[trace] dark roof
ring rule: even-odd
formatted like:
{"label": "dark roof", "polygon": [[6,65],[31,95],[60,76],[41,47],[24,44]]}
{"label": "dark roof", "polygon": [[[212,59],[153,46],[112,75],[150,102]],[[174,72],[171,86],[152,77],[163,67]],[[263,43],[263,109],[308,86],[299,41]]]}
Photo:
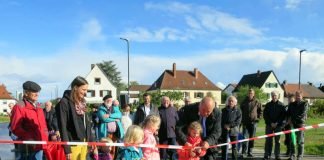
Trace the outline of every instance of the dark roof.
{"label": "dark roof", "polygon": [[0,87],[0,99],[14,99],[10,94],[10,92],[8,92],[5,85],[3,84],[1,84]]}
{"label": "dark roof", "polygon": [[140,91],[144,92],[148,90],[150,87],[150,85],[134,85],[130,86],[130,91]]}
{"label": "dark roof", "polygon": [[243,75],[242,79],[240,80],[237,86],[234,91],[237,91],[240,86],[244,86],[247,85],[256,87],[261,88],[266,81],[270,75],[272,73],[273,73],[278,82],[279,85],[280,83],[278,79],[272,70],[268,71],[262,72],[259,72],[251,74]]}
{"label": "dark roof", "polygon": [[[303,97],[306,98],[324,98],[324,93],[319,89],[314,86],[307,84],[301,84],[300,90],[303,92]],[[295,92],[299,90],[299,84],[284,84],[283,87],[285,92],[285,96],[289,95],[290,94],[295,94]]]}
{"label": "dark roof", "polygon": [[194,71],[178,70],[174,71],[176,72],[176,76],[174,76],[173,71],[174,70],[165,70],[157,80],[153,83],[149,89],[150,90],[156,90],[160,89],[169,90],[167,89],[174,90],[222,90],[219,88],[198,70],[196,70],[197,75],[195,75]]}

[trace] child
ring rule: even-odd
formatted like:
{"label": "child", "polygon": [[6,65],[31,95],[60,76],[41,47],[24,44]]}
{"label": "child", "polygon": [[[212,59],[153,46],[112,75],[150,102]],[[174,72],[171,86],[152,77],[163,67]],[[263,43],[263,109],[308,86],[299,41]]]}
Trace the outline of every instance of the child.
{"label": "child", "polygon": [[130,106],[127,104],[125,104],[122,108],[122,114],[123,114],[121,118],[121,122],[124,130],[126,132],[128,128],[128,127],[132,125],[132,117],[130,113]]}
{"label": "child", "polygon": [[[157,143],[155,137],[156,132],[158,129],[160,125],[161,121],[160,117],[155,115],[151,115],[147,116],[143,123],[144,133],[144,142],[142,143],[147,144],[156,145]],[[142,148],[145,160],[159,160],[160,158],[159,149],[157,148]]]}
{"label": "child", "polygon": [[[94,159],[97,160],[111,160],[113,159],[111,155],[110,156],[111,146],[99,146],[98,149],[97,148],[94,152]],[[100,142],[110,143],[114,143],[113,142],[110,138],[102,138]]]}
{"label": "child", "polygon": [[[199,147],[201,142],[202,141],[200,136],[202,132],[202,127],[199,122],[193,122],[189,125],[188,130],[187,143],[191,144],[189,146],[195,147]],[[206,154],[206,150],[204,150],[199,148],[197,149],[190,149],[178,150],[178,152],[179,160],[198,160]]]}
{"label": "child", "polygon": [[[143,143],[144,135],[143,129],[140,127],[136,125],[131,125],[126,132],[124,139],[124,143],[128,145],[138,145]],[[117,160],[142,160],[143,158],[143,154],[141,148],[139,148],[135,146],[129,146],[127,147],[121,147],[118,152],[116,159]]]}

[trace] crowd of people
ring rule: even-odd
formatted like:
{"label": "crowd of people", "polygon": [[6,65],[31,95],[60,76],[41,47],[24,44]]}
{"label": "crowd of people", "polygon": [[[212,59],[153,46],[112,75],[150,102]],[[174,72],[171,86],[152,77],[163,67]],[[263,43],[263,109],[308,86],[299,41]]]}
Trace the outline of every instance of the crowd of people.
{"label": "crowd of people", "polygon": [[[129,105],[120,106],[118,100],[114,99],[109,95],[104,96],[102,104],[92,110],[92,114],[88,114],[85,98],[89,83],[82,77],[78,76],[72,82],[69,90],[66,90],[57,105],[53,107],[51,102],[46,102],[43,110],[38,103],[38,96],[41,88],[36,82],[28,81],[23,84],[24,95],[23,100],[14,105],[11,112],[9,129],[15,140],[32,141],[97,142],[111,143],[118,142],[126,144],[124,147],[106,146],[64,145],[60,146],[63,156],[59,159],[76,160],[94,159],[99,160],[169,160],[200,160],[217,160],[219,152],[223,160],[228,158],[228,146],[222,146],[221,151],[214,147],[209,147],[219,144],[237,140],[242,127],[243,137],[248,138],[255,137],[257,125],[262,116],[266,123],[265,134],[270,134],[288,129],[303,127],[307,116],[307,102],[303,101],[302,92],[297,91],[295,95],[290,97],[288,107],[278,100],[278,94],[275,90],[271,94],[272,100],[262,108],[262,104],[255,97],[254,89],[250,89],[245,100],[239,106],[235,96],[228,97],[224,108],[220,109],[212,97],[205,97],[199,102],[190,104],[190,98],[186,97],[184,106],[179,111],[173,106],[169,97],[165,96],[161,97],[161,106],[156,106],[151,103],[151,96],[145,92],[143,96],[144,103],[138,106],[135,113],[131,113]],[[19,151],[15,159],[32,159],[40,160],[44,158],[52,160],[47,145],[26,145],[20,144],[15,147]],[[290,139],[291,135],[286,135],[287,154],[290,159],[302,159],[304,152],[304,131],[296,132],[296,144]],[[264,153],[264,159],[271,159],[274,138],[274,159],[280,159],[280,135],[266,138]],[[253,157],[254,140],[242,143],[242,150],[241,155],[236,144],[231,145],[231,159]],[[151,147],[140,148],[137,144],[146,144],[154,146],[158,144],[169,145],[184,145],[187,149],[179,150]],[[297,155],[295,150],[297,144]]]}

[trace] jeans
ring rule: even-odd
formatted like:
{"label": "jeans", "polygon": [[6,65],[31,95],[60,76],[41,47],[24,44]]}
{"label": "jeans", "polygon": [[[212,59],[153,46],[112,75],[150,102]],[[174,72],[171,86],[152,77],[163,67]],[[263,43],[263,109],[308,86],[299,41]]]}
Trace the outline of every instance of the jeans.
{"label": "jeans", "polygon": [[[257,123],[253,123],[246,125],[246,124],[244,125],[243,123],[243,132],[242,130],[244,138],[251,138],[255,137],[257,125]],[[242,154],[246,154],[246,150],[248,154],[252,154],[253,146],[254,148],[254,141],[250,141],[246,142],[243,142],[242,145]]]}
{"label": "jeans", "polygon": [[[178,158],[177,159],[177,154],[176,150],[172,149],[167,149],[161,148],[160,151],[160,156],[162,160],[166,160],[168,159],[173,160],[177,160]],[[166,139],[161,141],[160,139],[160,144],[171,145],[175,145],[177,144],[176,139],[177,138],[168,138]]]}
{"label": "jeans", "polygon": [[[280,135],[274,137],[267,137],[266,139],[265,146],[265,150],[264,157],[271,157],[273,142],[273,138],[275,139],[275,144],[274,153],[276,158],[280,157]],[[277,127],[273,129],[271,126],[267,125],[266,128],[266,134],[271,134],[277,132],[281,132],[282,129],[279,127]]]}

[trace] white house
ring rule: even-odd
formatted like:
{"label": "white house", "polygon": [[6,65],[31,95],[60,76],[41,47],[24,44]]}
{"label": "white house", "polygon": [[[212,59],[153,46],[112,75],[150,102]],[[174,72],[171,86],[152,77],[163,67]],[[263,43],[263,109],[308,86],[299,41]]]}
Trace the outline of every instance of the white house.
{"label": "white house", "polygon": [[98,103],[102,103],[102,98],[106,95],[111,95],[113,99],[117,99],[117,89],[111,82],[108,78],[107,74],[96,64],[91,64],[91,69],[90,73],[86,76],[86,79],[88,82],[89,83],[88,90],[86,98],[87,103],[94,104]]}
{"label": "white house", "polygon": [[247,85],[257,87],[263,90],[263,92],[267,94],[268,96],[268,101],[271,101],[271,92],[274,91],[278,91],[279,93],[279,101],[284,102],[284,91],[280,84],[280,83],[274,72],[272,70],[270,71],[260,72],[258,69],[257,73],[250,74],[244,75],[240,81],[239,82],[234,92],[241,86]]}
{"label": "white house", "polygon": [[1,84],[0,87],[0,114],[6,114],[6,112],[11,112],[10,108],[7,106],[11,103],[15,104],[16,102],[16,101],[10,94],[7,90],[4,84]]}

